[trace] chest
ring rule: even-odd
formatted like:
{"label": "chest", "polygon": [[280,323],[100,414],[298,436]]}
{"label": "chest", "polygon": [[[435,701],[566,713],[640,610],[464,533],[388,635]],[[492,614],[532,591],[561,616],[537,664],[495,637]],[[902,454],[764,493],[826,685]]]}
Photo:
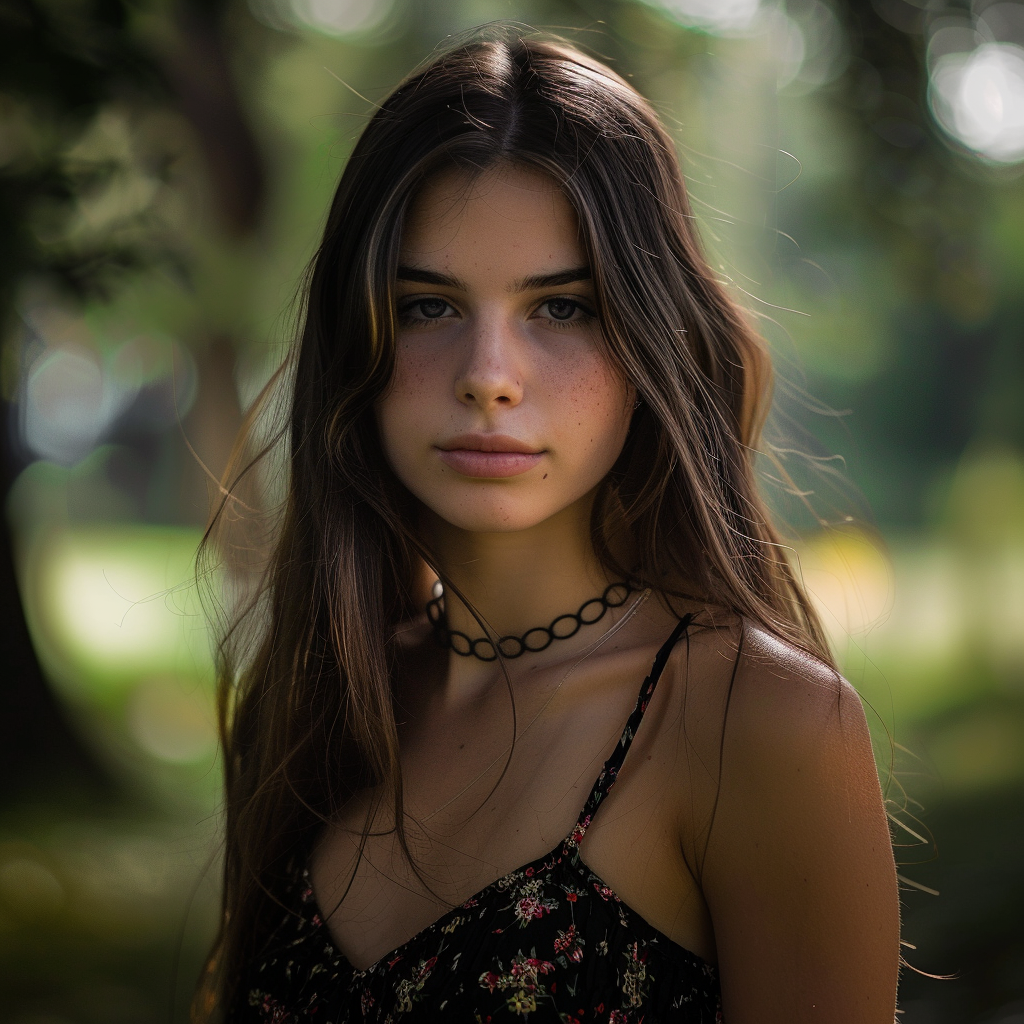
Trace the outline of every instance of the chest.
{"label": "chest", "polygon": [[[378,792],[364,792],[352,800],[321,838],[312,860],[312,883],[316,899],[337,948],[358,968],[374,963],[489,886],[554,853],[573,830],[607,758],[615,751],[636,696],[635,686],[601,686],[592,679],[584,701],[571,691],[537,715],[533,707],[520,708],[514,745],[510,713],[486,705],[447,719],[437,714],[420,714],[417,729],[403,736],[402,761],[405,812],[401,828]],[[645,920],[704,958],[713,958],[710,919],[680,851],[678,793],[682,792],[679,759],[654,716],[638,731],[613,788],[604,795],[577,852],[584,868]]]}

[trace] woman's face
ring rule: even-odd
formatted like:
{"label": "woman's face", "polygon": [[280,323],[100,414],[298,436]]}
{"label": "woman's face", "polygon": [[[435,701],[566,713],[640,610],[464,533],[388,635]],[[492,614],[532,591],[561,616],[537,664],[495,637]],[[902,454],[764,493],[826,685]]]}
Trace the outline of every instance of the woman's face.
{"label": "woman's face", "polygon": [[528,168],[501,166],[470,179],[458,172],[443,173],[426,184],[410,209],[403,231],[397,286],[398,349],[393,384],[376,409],[385,454],[400,480],[424,505],[453,526],[476,533],[527,530],[590,496],[620,454],[632,415],[633,391],[605,358],[586,253],[581,245],[575,212],[552,178]]}

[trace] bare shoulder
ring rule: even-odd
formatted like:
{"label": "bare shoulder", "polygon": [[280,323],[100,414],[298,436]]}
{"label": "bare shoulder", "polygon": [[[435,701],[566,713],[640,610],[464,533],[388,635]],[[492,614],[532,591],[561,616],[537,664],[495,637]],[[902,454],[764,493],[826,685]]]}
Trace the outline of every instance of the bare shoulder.
{"label": "bare shoulder", "polygon": [[827,1020],[892,1021],[898,961],[898,903],[892,848],[864,710],[856,690],[832,666],[750,623],[736,623],[732,629],[706,633],[701,643],[719,649],[718,660],[731,651],[731,673],[704,684],[718,702],[719,754],[701,884],[714,924],[725,999],[735,1022]]}
{"label": "bare shoulder", "polygon": [[866,721],[861,700],[853,686],[834,668],[813,655],[782,640],[758,627],[746,624],[741,635],[736,675],[730,699],[731,727],[759,752],[795,744],[798,750],[806,743],[816,746],[833,734],[866,734]]}
{"label": "bare shoulder", "polygon": [[676,763],[684,766],[678,779],[685,803],[685,830],[713,850],[717,842],[731,842],[733,828],[747,835],[754,820],[761,817],[764,828],[789,827],[793,814],[815,815],[853,805],[877,818],[882,796],[866,717],[858,692],[836,669],[823,660],[736,616],[702,617],[689,634],[685,650],[676,650],[669,665],[677,704],[667,740],[676,745]]}
{"label": "bare shoulder", "polygon": [[769,758],[791,756],[807,746],[819,746],[828,736],[845,734],[866,738],[867,726],[862,704],[853,686],[830,664],[738,616],[721,616],[694,627],[687,656],[675,659],[674,672],[688,691],[688,700],[718,741],[727,739],[736,756]]}

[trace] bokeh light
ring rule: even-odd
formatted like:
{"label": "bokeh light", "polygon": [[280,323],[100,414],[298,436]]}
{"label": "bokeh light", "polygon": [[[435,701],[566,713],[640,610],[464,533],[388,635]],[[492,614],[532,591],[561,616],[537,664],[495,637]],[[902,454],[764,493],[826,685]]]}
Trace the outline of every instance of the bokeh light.
{"label": "bokeh light", "polygon": [[55,676],[70,692],[134,688],[140,680],[162,674],[207,678],[211,666],[207,623],[200,610],[191,563],[201,535],[198,530],[137,526],[133,527],[99,527],[46,531],[26,553],[27,601],[40,647],[50,655]]}
{"label": "bokeh light", "polygon": [[49,351],[34,362],[26,377],[23,429],[26,443],[35,454],[60,464],[74,465],[94,448],[103,430],[121,408],[120,395],[105,392],[102,372],[97,360],[89,352],[68,347],[60,347]]}
{"label": "bokeh light", "polygon": [[391,13],[394,0],[249,0],[249,6],[255,16],[270,27],[279,30],[310,29],[327,35],[341,37],[370,32],[379,26]]}
{"label": "bokeh light", "polygon": [[824,532],[800,548],[800,564],[804,581],[838,650],[851,637],[862,638],[874,629],[884,628],[886,619],[892,608],[894,596],[894,577],[892,565],[880,542],[857,530]]}
{"label": "bokeh light", "polygon": [[692,27],[718,33],[743,32],[753,26],[761,9],[761,0],[656,0],[657,4],[682,24]]}
{"label": "bokeh light", "polygon": [[126,421],[136,421],[129,426],[161,432],[187,416],[195,400],[197,385],[195,361],[187,349],[175,340],[150,332],[131,335],[125,338],[107,337],[93,329],[82,316],[58,303],[30,299],[23,314],[22,344],[25,366],[20,407],[21,440],[32,455],[66,467],[79,463]]}
{"label": "bokeh light", "polygon": [[1012,43],[993,42],[980,45],[970,53],[946,54],[937,60],[932,72],[930,96],[932,109],[939,124],[956,140],[987,159],[1002,163],[1014,163],[1024,160],[1024,49]]}

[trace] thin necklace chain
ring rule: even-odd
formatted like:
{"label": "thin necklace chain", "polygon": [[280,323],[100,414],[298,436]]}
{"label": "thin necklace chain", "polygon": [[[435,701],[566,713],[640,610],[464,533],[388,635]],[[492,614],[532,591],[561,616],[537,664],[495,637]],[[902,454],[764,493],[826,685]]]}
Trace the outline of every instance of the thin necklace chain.
{"label": "thin necklace chain", "polygon": [[[551,703],[561,686],[571,673],[596,650],[619,631],[633,617],[650,595],[651,591],[649,588],[641,592],[620,619],[589,645],[563,675],[539,710],[522,731],[517,733],[517,741],[521,739],[537,721]],[[481,772],[459,791],[444,803],[422,818],[421,822],[428,821],[456,801],[491,771],[512,748],[510,744]]]}

